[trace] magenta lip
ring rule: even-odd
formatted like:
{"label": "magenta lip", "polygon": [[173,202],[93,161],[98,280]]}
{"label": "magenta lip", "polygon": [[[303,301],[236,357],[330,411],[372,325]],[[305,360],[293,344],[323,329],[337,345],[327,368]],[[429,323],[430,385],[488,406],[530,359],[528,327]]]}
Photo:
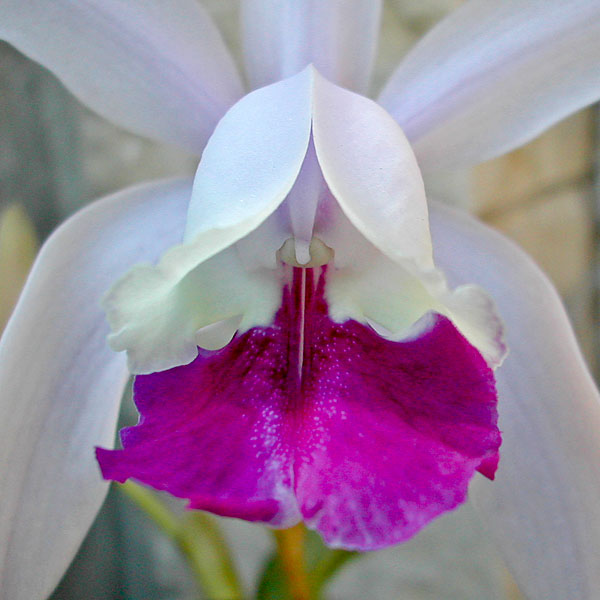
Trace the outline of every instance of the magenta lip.
{"label": "magenta lip", "polygon": [[138,425],[121,431],[123,450],[98,449],[97,454],[104,478],[122,481],[131,478],[189,500],[189,507],[284,527],[303,519],[320,533],[328,544],[366,551],[405,541],[436,517],[465,501],[469,481],[477,469],[492,479],[496,469],[501,438],[497,425],[496,394],[493,373],[477,350],[467,342],[448,319],[438,314],[419,338],[397,343],[384,339],[368,327],[351,320],[341,324],[331,321],[324,295],[327,269],[293,269],[292,282],[283,290],[282,305],[271,327],[251,329],[218,352],[200,351],[197,359],[188,365],[135,378],[134,397],[141,416]]}

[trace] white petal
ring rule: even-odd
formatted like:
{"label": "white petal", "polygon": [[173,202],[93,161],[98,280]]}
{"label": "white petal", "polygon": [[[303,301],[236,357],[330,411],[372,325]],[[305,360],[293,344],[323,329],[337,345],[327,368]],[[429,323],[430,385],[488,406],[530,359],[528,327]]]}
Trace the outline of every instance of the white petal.
{"label": "white petal", "polygon": [[4,0],[0,7],[0,36],[56,74],[79,99],[103,116],[136,133],[177,144],[199,154],[218,120],[242,94],[242,85],[232,60],[216,28],[203,8],[194,0],[91,0],[76,2],[65,0]]}
{"label": "white petal", "polygon": [[382,93],[380,100],[402,127],[412,143],[422,169],[434,169],[474,164],[504,153],[526,142],[560,119],[600,97],[600,2],[592,0],[470,0],[430,32],[401,63]]}
{"label": "white petal", "polygon": [[433,267],[427,207],[422,178],[413,152],[401,129],[385,111],[373,101],[330,83],[314,71],[313,135],[318,159],[327,184],[344,212],[353,224],[364,236],[384,253],[394,260],[412,259],[421,267]]}
{"label": "white petal", "polygon": [[432,228],[437,260],[454,282],[474,281],[487,289],[495,299],[505,323],[510,354],[498,372],[500,427],[505,437],[496,482],[481,481],[472,494],[498,542],[519,584],[528,597],[552,600],[574,599],[593,600],[600,588],[600,501],[600,398],[583,360],[559,297],[547,279],[530,259],[511,242],[469,217],[442,206],[433,206],[432,211]]}
{"label": "white petal", "polygon": [[153,258],[181,234],[191,182],[165,182],[133,188],[99,201],[76,215],[55,233],[41,251],[18,306],[0,342],[0,479],[2,483],[2,501],[0,505],[0,597],[12,600],[41,600],[49,595],[76,552],[105,495],[107,484],[102,481],[94,457],[94,445],[112,445],[120,399],[127,376],[124,358],[109,351],[105,340],[108,330],[98,303],[102,293],[133,261]]}
{"label": "white petal", "polygon": [[242,0],[242,32],[247,70],[252,87],[259,87],[293,75],[311,63],[328,79],[344,87],[366,93],[375,55],[380,22],[381,0],[301,0],[294,2],[275,0]]}

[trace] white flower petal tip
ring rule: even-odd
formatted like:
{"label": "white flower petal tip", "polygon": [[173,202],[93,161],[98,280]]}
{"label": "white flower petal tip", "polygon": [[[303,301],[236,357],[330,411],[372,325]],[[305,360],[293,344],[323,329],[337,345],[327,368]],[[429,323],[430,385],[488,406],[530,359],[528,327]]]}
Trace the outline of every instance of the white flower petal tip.
{"label": "white flower petal tip", "polygon": [[120,401],[128,374],[123,356],[112,353],[105,343],[108,330],[98,300],[105,289],[131,264],[143,259],[154,260],[181,235],[191,181],[154,183],[125,190],[97,202],[76,214],[54,233],[41,250],[20,299],[0,342],[0,480],[3,486],[0,507],[0,598],[14,600],[40,600],[49,596],[66,569],[100,507],[108,486],[99,476],[93,450],[94,445],[112,445]]}

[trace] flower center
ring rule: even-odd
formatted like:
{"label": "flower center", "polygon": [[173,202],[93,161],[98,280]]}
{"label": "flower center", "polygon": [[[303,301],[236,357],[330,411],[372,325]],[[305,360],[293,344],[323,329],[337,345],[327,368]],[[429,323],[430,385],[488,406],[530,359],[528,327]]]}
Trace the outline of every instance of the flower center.
{"label": "flower center", "polygon": [[[291,266],[299,268],[314,268],[323,266],[331,262],[334,256],[334,251],[317,238],[313,236],[308,247],[308,253],[304,252],[299,252],[299,246],[305,245],[292,238],[287,239],[277,252],[277,259]],[[307,262],[300,262],[300,256],[306,256]]]}
{"label": "flower center", "polygon": [[[290,280],[285,293],[282,308],[279,315],[283,326],[288,336],[288,361],[290,377],[288,381],[293,388],[300,389],[310,367],[314,332],[323,316],[327,314],[328,309],[323,297],[327,267],[313,268],[304,265],[290,269]],[[323,248],[332,251],[319,241]]]}

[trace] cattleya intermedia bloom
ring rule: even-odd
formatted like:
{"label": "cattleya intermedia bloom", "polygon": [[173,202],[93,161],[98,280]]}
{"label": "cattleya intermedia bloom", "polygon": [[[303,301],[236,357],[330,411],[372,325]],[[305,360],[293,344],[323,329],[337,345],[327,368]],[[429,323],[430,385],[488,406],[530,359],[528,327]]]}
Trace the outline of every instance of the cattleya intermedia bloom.
{"label": "cattleya intermedia bloom", "polygon": [[[191,507],[287,527],[302,519],[334,546],[371,550],[406,539],[437,515],[463,501],[474,471],[494,477],[500,442],[493,371],[506,355],[501,316],[511,354],[496,373],[504,442],[502,463],[496,483],[477,487],[474,496],[524,590],[537,598],[588,598],[600,584],[596,543],[600,538],[599,403],[557,296],[541,272],[513,245],[462,213],[426,202],[421,172],[472,164],[506,152],[600,95],[600,2],[587,0],[471,0],[429,33],[401,63],[375,103],[364,96],[375,51],[380,5],[372,0],[283,2],[252,0],[242,2],[244,58],[252,91],[245,96],[237,70],[208,15],[194,0],[4,1],[1,6],[0,35],[49,68],[85,103],[124,127],[203,154],[194,181],[163,181],[125,190],[92,205],[61,226],[43,249],[1,343],[3,482],[2,514],[3,590],[10,598],[39,598],[51,590],[80,542],[106,492],[92,457],[95,444],[103,476],[121,481],[130,477],[188,499]],[[107,325],[98,300],[103,296],[113,350],[127,350],[141,421],[122,433],[123,450],[109,451],[127,371],[123,355],[106,348]]]}

